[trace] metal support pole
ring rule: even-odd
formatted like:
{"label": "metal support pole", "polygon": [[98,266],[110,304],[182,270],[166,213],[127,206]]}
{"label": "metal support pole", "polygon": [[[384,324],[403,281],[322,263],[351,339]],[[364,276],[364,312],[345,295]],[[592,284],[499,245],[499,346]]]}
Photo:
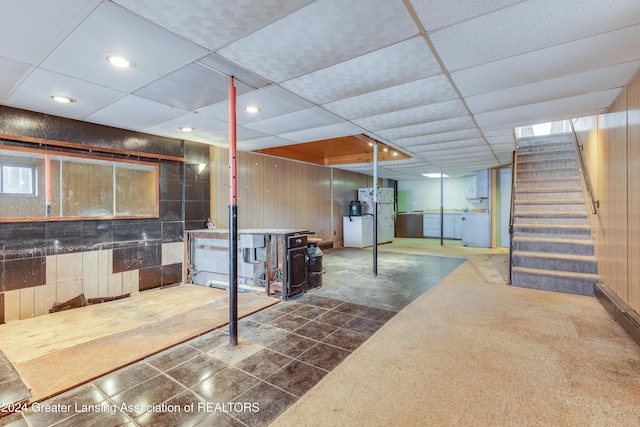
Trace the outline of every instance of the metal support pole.
{"label": "metal support pole", "polygon": [[373,150],[374,169],[373,172],[374,173],[373,178],[374,183],[373,184],[374,191],[373,198],[373,213],[374,217],[373,226],[373,276],[377,276],[378,251],[378,181],[378,146],[377,141],[374,141]]}
{"label": "metal support pole", "polygon": [[444,224],[444,201],[443,180],[444,176],[443,175],[443,171],[441,171],[440,178],[440,200],[441,204],[440,213],[440,242],[441,246],[443,246]]}
{"label": "metal support pole", "polygon": [[234,85],[234,78],[231,77],[228,93],[229,101],[229,196],[230,200],[229,209],[229,257],[230,261],[229,270],[229,346],[236,346],[238,342],[238,327],[237,322],[238,318],[237,291],[238,280],[237,275],[238,232],[237,219],[237,180],[236,157],[236,89]]}

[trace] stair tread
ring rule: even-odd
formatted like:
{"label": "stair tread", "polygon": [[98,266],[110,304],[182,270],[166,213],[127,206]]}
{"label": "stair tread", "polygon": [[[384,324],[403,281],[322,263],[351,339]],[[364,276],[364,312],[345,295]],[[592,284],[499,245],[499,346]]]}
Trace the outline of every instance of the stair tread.
{"label": "stair tread", "polygon": [[550,177],[525,178],[518,178],[516,182],[523,182],[528,183],[543,182],[558,181],[575,180],[579,180],[579,175],[573,176]]}
{"label": "stair tread", "polygon": [[581,198],[576,198],[574,199],[534,199],[520,200],[516,200],[514,204],[518,205],[523,204],[521,205],[532,204],[555,204],[553,205],[562,204],[583,204],[584,200]]}
{"label": "stair tread", "polygon": [[590,230],[590,225],[574,224],[549,224],[527,223],[517,223],[513,225],[518,227],[537,228],[544,228],[567,229],[573,229]]}
{"label": "stair tread", "polygon": [[527,256],[537,258],[569,260],[584,262],[586,261],[593,262],[597,262],[597,258],[592,255],[578,255],[562,253],[546,252],[524,251],[513,251],[512,254],[514,256]]}
{"label": "stair tread", "polygon": [[551,238],[546,238],[523,236],[513,237],[513,241],[528,242],[553,243],[561,243],[590,246],[593,246],[593,241],[589,239],[573,239]]}
{"label": "stair tread", "polygon": [[571,278],[575,278],[599,280],[600,276],[597,274],[590,273],[572,272],[556,270],[552,270],[540,269],[525,267],[516,267],[512,267],[512,272],[519,272],[524,273],[544,275],[553,276],[557,276]]}
{"label": "stair tread", "polygon": [[586,211],[518,211],[514,214],[517,216],[570,216],[583,217],[587,217]]}
{"label": "stair tread", "polygon": [[582,193],[582,189],[577,186],[575,187],[566,187],[544,188],[534,188],[536,189],[528,188],[516,188],[516,193],[542,193],[565,192],[578,192]]}

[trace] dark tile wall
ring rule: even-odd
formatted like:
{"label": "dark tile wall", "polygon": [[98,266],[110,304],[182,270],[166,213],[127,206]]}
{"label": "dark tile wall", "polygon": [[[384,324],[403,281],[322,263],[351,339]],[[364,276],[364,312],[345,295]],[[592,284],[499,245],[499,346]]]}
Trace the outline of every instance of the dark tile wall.
{"label": "dark tile wall", "polygon": [[[206,227],[206,222],[210,215],[210,185],[209,146],[201,144],[185,141],[185,155],[187,162],[184,166],[184,190],[185,230],[201,229]],[[199,165],[205,165],[204,169],[200,171]]]}
{"label": "dark tile wall", "polygon": [[140,269],[139,273],[140,279],[140,291],[176,284],[182,282],[182,271],[183,267],[182,263],[152,267]]}
{"label": "dark tile wall", "polygon": [[[187,158],[186,163],[159,159],[160,182],[159,218],[143,219],[61,221],[0,223],[0,259],[1,275],[0,292],[42,285],[46,279],[46,256],[113,248],[114,273],[140,268],[140,291],[181,281],[182,265],[162,266],[162,243],[183,241],[185,229],[203,228],[210,213],[209,178],[209,145],[166,138],[6,107],[0,105],[0,133],[76,143],[85,145],[140,152],[142,159],[148,153]],[[0,140],[0,144],[31,146],[34,144]],[[198,174],[198,164],[208,165]],[[50,147],[56,151],[79,151]],[[117,153],[110,156],[117,159]]]}

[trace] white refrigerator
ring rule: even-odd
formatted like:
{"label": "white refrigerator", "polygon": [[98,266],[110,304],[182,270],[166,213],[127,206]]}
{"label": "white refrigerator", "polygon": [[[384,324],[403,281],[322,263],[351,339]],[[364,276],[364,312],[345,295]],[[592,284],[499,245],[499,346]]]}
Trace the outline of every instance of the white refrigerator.
{"label": "white refrigerator", "polygon": [[[378,188],[378,243],[388,243],[393,241],[394,237],[394,224],[395,220],[394,201],[394,189],[390,188]],[[358,190],[358,199],[362,205],[362,214],[373,216],[374,196],[374,188],[362,188]]]}

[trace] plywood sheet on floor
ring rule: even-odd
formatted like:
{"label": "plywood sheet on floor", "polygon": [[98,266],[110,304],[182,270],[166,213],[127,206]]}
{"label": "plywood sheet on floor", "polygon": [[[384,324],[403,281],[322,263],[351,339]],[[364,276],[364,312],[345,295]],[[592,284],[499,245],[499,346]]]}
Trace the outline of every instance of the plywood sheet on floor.
{"label": "plywood sheet on floor", "polygon": [[[0,327],[0,340],[2,349],[15,366],[24,380],[31,388],[32,402],[42,400],[194,337],[227,324],[229,316],[227,291],[194,285],[183,285],[175,287],[145,292],[126,299],[90,306],[7,324]],[[238,316],[242,317],[277,303],[277,299],[251,294],[239,294],[238,299]]]}
{"label": "plywood sheet on floor", "polygon": [[28,387],[25,385],[20,376],[11,363],[6,357],[2,351],[0,351],[0,418],[3,414],[1,413],[6,406],[7,410],[13,404],[18,404],[22,402],[26,402],[31,396]]}

